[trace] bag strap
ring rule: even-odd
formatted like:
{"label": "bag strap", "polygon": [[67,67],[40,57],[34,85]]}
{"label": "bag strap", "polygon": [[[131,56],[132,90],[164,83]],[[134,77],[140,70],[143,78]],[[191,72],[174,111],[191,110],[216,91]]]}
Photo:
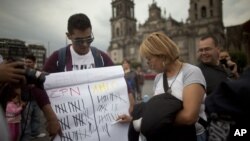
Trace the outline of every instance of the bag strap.
{"label": "bag strap", "polygon": [[171,93],[171,89],[169,88],[169,84],[168,84],[166,72],[164,72],[163,75],[163,85],[165,93]]}
{"label": "bag strap", "polygon": [[104,67],[104,63],[103,58],[102,59],[101,53],[98,49],[94,47],[90,47],[92,53],[94,58],[95,66],[96,68],[103,67]]}
{"label": "bag strap", "polygon": [[67,47],[65,47],[61,48],[58,52],[58,64],[57,68],[59,72],[64,72],[66,60],[66,51]]}
{"label": "bag strap", "polygon": [[[65,67],[66,63],[66,51],[68,46],[64,47],[60,49],[59,48],[58,55],[58,71],[60,72],[64,72]],[[104,65],[103,59],[102,59],[100,51],[96,48],[94,47],[90,47],[91,50],[94,58],[95,65],[98,69],[98,67],[103,67]]]}

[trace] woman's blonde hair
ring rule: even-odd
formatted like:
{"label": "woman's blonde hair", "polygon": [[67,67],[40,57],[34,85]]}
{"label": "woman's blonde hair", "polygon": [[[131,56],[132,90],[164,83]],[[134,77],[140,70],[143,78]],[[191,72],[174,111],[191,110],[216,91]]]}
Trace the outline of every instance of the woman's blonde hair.
{"label": "woman's blonde hair", "polygon": [[172,62],[179,58],[179,53],[180,55],[179,49],[175,43],[167,36],[164,33],[160,32],[156,32],[152,33],[144,39],[140,46],[140,55],[143,57],[148,57],[157,56],[165,59],[165,62],[168,63]]}

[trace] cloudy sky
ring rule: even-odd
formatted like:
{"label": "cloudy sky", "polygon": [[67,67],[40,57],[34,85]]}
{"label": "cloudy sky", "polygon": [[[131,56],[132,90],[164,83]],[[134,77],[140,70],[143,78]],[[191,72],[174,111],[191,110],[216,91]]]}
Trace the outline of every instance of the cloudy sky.
{"label": "cloudy sky", "polygon": [[[88,15],[92,23],[95,40],[92,44],[105,52],[109,44],[111,37],[111,27],[110,23],[111,13],[111,0],[0,0],[0,38],[20,39],[30,44],[43,44],[48,50],[48,54],[61,47],[65,46],[66,40],[65,32],[67,31],[67,21],[69,16],[75,13],[84,13]],[[223,20],[225,26],[240,24],[250,19],[250,0],[223,0]],[[189,0],[155,0],[162,9],[166,8],[167,18],[170,13],[172,17],[178,21],[184,21],[188,18]],[[135,4],[135,16],[137,19],[138,23],[144,23],[148,16],[148,7],[152,2],[152,0],[134,0]]]}

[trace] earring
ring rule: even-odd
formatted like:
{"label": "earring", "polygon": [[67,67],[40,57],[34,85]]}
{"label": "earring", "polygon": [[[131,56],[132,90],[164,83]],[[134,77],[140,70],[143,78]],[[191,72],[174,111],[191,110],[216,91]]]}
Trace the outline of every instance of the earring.
{"label": "earring", "polygon": [[162,63],[163,67],[167,66],[166,65],[164,60]]}

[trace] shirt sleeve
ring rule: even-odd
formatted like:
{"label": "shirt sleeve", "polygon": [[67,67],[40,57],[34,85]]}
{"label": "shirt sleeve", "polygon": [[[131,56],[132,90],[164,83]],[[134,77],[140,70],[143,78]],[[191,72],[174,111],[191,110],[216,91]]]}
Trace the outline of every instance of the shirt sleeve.
{"label": "shirt sleeve", "polygon": [[130,86],[125,78],[124,78],[126,83],[128,94],[132,94],[132,90],[131,85]]}
{"label": "shirt sleeve", "polygon": [[191,84],[196,83],[201,84],[204,88],[205,90],[206,88],[206,84],[205,79],[200,69],[200,68],[197,67],[192,65],[188,65],[185,71],[183,80],[184,82],[184,87]]}
{"label": "shirt sleeve", "polygon": [[107,54],[101,51],[101,55],[103,59],[104,63],[104,66],[112,66],[115,64],[113,62]]}
{"label": "shirt sleeve", "polygon": [[49,98],[45,90],[41,89],[37,87],[33,87],[32,89],[31,87],[31,93],[32,95],[35,99],[37,103],[41,110],[43,107],[44,106],[48,104],[50,104]]}
{"label": "shirt sleeve", "polygon": [[46,61],[43,67],[43,71],[50,73],[54,73],[57,72],[57,68],[58,58],[58,51],[57,51],[53,52],[53,53]]}

